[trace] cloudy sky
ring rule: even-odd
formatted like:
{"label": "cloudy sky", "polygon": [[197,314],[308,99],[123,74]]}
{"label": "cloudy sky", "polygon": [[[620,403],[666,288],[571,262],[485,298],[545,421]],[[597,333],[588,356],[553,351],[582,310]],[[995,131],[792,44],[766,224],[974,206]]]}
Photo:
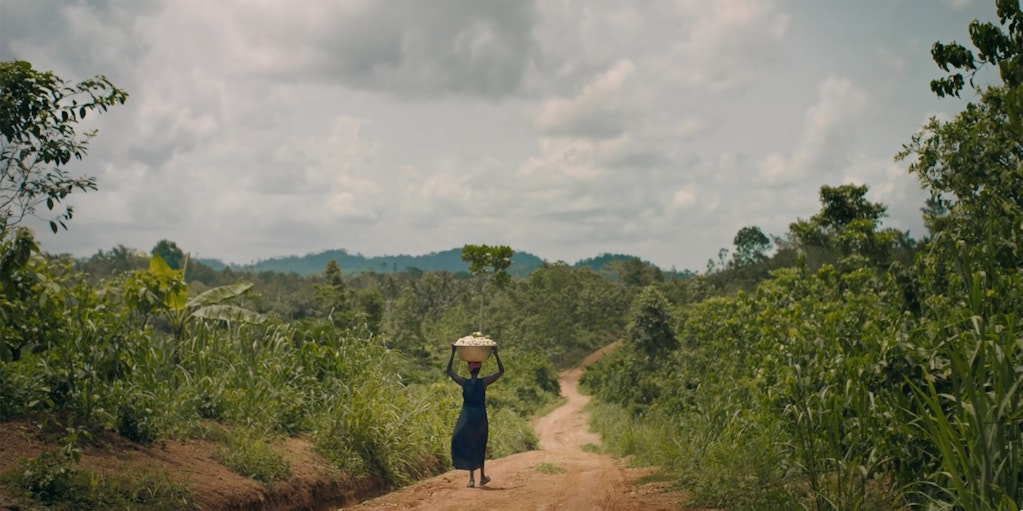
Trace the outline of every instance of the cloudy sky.
{"label": "cloudy sky", "polygon": [[172,240],[189,253],[236,263],[336,249],[367,255],[425,254],[473,243],[504,244],[551,261],[571,262],[609,252],[636,255],[661,267],[703,271],[742,227],[754,225],[771,235],[784,235],[790,222],[816,214],[821,185],[868,184],[871,199],[889,205],[886,225],[923,235],[919,211],[926,194],[893,156],[929,116],[954,116],[963,103],[933,97],[927,83],[941,73],[929,58],[934,41],[968,41],[966,27],[972,19],[994,19],[994,0],[790,0],[510,1],[394,0],[390,1],[0,0],[0,60],[20,59],[74,81],[101,74],[131,94],[127,103],[85,123],[100,130],[86,160],[72,169],[98,177],[100,191],[72,196],[76,214],[67,231],[53,236],[43,224],[36,230],[45,250],[85,256],[120,245],[148,251],[161,239]]}

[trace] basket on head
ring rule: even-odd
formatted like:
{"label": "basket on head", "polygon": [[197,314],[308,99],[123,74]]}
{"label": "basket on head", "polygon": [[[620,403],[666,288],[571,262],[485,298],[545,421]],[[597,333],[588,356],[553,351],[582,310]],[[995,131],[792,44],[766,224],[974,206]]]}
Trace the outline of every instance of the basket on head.
{"label": "basket on head", "polygon": [[466,362],[482,362],[489,357],[497,343],[477,332],[473,335],[463,337],[454,342],[453,344],[460,359]]}

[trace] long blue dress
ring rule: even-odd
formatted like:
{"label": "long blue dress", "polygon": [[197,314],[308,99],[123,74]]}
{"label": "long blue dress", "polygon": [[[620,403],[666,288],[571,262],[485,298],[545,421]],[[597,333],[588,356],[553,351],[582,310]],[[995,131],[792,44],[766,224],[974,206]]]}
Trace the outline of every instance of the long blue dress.
{"label": "long blue dress", "polygon": [[485,391],[486,385],[481,378],[468,378],[462,386],[463,405],[457,420],[451,442],[451,457],[454,468],[461,470],[477,470],[483,465],[488,438],[488,422],[485,401]]}

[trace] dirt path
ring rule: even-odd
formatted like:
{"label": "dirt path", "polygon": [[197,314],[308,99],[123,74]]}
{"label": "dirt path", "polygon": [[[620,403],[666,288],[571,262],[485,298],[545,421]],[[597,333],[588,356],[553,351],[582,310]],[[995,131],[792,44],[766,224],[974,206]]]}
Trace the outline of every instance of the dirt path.
{"label": "dirt path", "polygon": [[[540,438],[540,449],[486,462],[487,471],[492,480],[486,487],[466,488],[467,472],[452,471],[345,510],[358,511],[415,509],[422,510],[486,510],[589,511],[593,510],[638,511],[678,510],[682,496],[676,493],[664,492],[658,484],[640,484],[639,479],[649,471],[626,468],[621,461],[610,456],[587,452],[582,446],[600,443],[600,436],[589,431],[587,414],[583,410],[589,398],[578,392],[576,385],[583,369],[577,368],[560,374],[561,391],[567,402],[546,416],[536,419],[533,424]],[[603,350],[585,360],[583,366],[603,356]]]}

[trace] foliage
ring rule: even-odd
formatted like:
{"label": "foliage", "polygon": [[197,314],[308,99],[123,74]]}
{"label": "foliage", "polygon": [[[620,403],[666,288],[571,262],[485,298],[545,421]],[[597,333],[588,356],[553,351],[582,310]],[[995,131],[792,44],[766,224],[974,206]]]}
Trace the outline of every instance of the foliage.
{"label": "foliage", "polygon": [[634,304],[630,322],[626,331],[626,339],[628,343],[646,357],[648,363],[653,364],[657,356],[665,355],[679,346],[672,327],[668,309],[668,302],[660,292],[654,287],[647,287],[637,298]]}
{"label": "foliage", "polygon": [[179,248],[175,242],[165,239],[158,242],[151,251],[151,254],[159,256],[172,270],[184,270],[188,259],[186,254]]}
{"label": "foliage", "polygon": [[477,331],[483,331],[484,305],[484,292],[486,284],[492,281],[499,287],[506,285],[511,278],[507,270],[511,265],[511,259],[515,252],[510,247],[502,245],[498,246],[479,245],[465,244],[462,249],[462,261],[469,263],[469,270],[477,279],[479,283],[479,319]]}
{"label": "foliage", "polygon": [[0,475],[0,480],[19,490],[13,501],[7,503],[12,509],[72,511],[99,509],[146,510],[162,511],[199,510],[186,483],[172,480],[167,473],[155,471],[129,471],[113,474],[69,467],[49,452],[37,458],[22,460],[21,464]]}
{"label": "foliage", "polygon": [[[881,219],[886,216],[886,206],[866,200],[867,185],[843,185],[835,187],[825,185],[820,188],[821,211],[808,220],[799,220],[790,225],[790,231],[794,239],[804,247],[821,249],[831,252],[836,252],[841,258],[856,255],[862,256],[876,266],[883,267],[891,261],[893,250],[903,235],[895,229],[880,229]],[[834,262],[833,258],[823,262]]]}
{"label": "foliage", "polygon": [[664,280],[663,274],[659,268],[636,257],[631,257],[623,260],[614,260],[608,263],[608,269],[616,274],[619,280],[625,284],[633,286],[644,287]]}
{"label": "foliage", "polygon": [[[0,62],[0,232],[6,233],[7,228],[18,224],[27,216],[33,216],[42,203],[51,211],[75,190],[86,191],[97,189],[94,177],[74,177],[63,168],[73,159],[81,160],[87,153],[88,142],[97,132],[76,133],[76,125],[91,111],[105,112],[109,107],[126,102],[127,94],[113,85],[103,75],[70,85],[52,73],[35,70],[27,61]],[[49,222],[51,230],[57,232],[58,226],[65,229],[73,214],[72,206],[68,205]]]}
{"label": "foliage", "polygon": [[289,478],[291,474],[290,464],[262,436],[246,430],[229,431],[222,443],[214,453],[214,458],[226,467],[237,473],[265,483]]}
{"label": "foliage", "polygon": [[932,91],[940,97],[951,95],[958,96],[967,83],[963,73],[969,74],[969,85],[979,92],[983,87],[973,81],[978,71],[985,65],[995,65],[1008,93],[998,101],[1008,116],[1010,122],[1008,126],[1010,133],[1015,133],[1017,140],[1023,135],[1023,11],[1018,0],[996,0],[996,11],[999,21],[1005,28],[986,22],[973,21],[968,26],[971,41],[977,53],[956,42],[946,44],[937,41],[932,47],[932,57],[940,68],[949,73],[946,77],[932,80],[930,86]]}
{"label": "foliage", "polygon": [[767,258],[766,252],[771,248],[771,241],[758,226],[748,226],[740,229],[734,237],[733,242],[735,249],[733,253],[733,265],[738,267],[747,266],[765,261]]}
{"label": "foliage", "polygon": [[62,319],[61,314],[64,298],[58,276],[63,270],[42,256],[31,231],[26,228],[17,228],[10,238],[0,236],[0,361],[19,361],[23,352],[43,349],[52,339],[61,334]]}
{"label": "foliage", "polygon": [[[654,267],[636,259],[616,258],[617,280],[589,267],[544,263],[528,275],[511,275],[511,248],[466,245],[461,253],[477,280],[447,270],[344,274],[336,263],[310,276],[211,269],[191,282],[157,253],[147,260],[121,247],[79,265],[97,272],[88,276],[75,273],[71,261],[42,254],[28,230],[8,230],[0,243],[0,335],[0,421],[27,414],[70,417],[78,424],[68,435],[106,429],[141,443],[212,433],[207,421],[241,431],[222,454],[224,462],[269,481],[287,473],[266,440],[308,432],[319,452],[341,470],[394,487],[447,469],[449,432],[458,411],[458,396],[441,371],[450,341],[481,327],[485,284],[502,281],[487,298],[488,335],[500,342],[509,373],[488,392],[493,457],[537,447],[527,418],[558,398],[557,368],[573,365],[593,349],[621,340],[620,346],[586,371],[580,382],[596,399],[591,417],[608,450],[663,469],[702,506],[733,509],[1016,509],[1023,498],[1023,402],[1020,334],[1023,330],[1023,244],[1023,138],[1016,129],[1022,16],[1016,2],[995,1],[1005,32],[991,24],[970,25],[978,56],[958,45],[935,45],[934,60],[946,71],[972,73],[985,64],[998,64],[1004,84],[978,89],[981,98],[949,122],[932,121],[899,153],[932,196],[924,209],[931,236],[917,245],[904,233],[880,226],[887,206],[866,200],[867,185],[822,186],[820,213],[791,224],[788,238],[774,238],[775,254],[766,258],[766,236],[753,226],[739,231],[730,263],[724,248],[706,275],[664,281]],[[22,488],[75,502],[76,466],[63,457],[38,458]],[[954,74],[936,86],[940,94],[958,94],[967,80]]]}

